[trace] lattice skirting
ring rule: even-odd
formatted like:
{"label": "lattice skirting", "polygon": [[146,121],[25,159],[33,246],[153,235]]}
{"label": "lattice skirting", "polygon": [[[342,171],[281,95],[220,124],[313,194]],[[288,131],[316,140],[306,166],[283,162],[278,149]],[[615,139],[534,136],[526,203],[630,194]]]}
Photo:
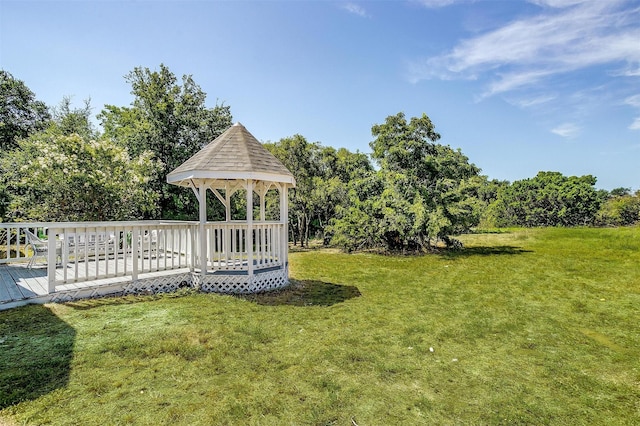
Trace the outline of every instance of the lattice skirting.
{"label": "lattice skirting", "polygon": [[100,292],[100,288],[95,288],[91,289],[82,289],[65,291],[54,293],[48,296],[48,300],[43,300],[42,303],[51,302],[59,303],[68,302],[81,299],[90,298],[94,298],[103,296],[108,293]]}
{"label": "lattice skirting", "polygon": [[193,282],[191,273],[184,273],[177,275],[172,275],[160,277],[148,278],[139,280],[125,284],[123,290],[124,294],[146,294],[165,293],[177,291],[180,287],[191,287]]}
{"label": "lattice skirting", "polygon": [[235,294],[245,294],[262,292],[284,287],[288,284],[288,270],[283,270],[279,269],[277,270],[260,273],[250,277],[246,275],[207,275],[204,278],[198,274],[193,275],[194,286],[201,291],[206,292],[226,293]]}
{"label": "lattice skirting", "polygon": [[285,287],[288,283],[288,269],[283,270],[279,269],[271,271],[259,273],[250,278],[248,275],[223,275],[209,274],[203,278],[199,273],[192,273],[188,272],[172,275],[141,279],[134,282],[123,282],[115,284],[109,284],[70,290],[64,290],[45,296],[40,297],[40,303],[53,302],[65,302],[87,298],[92,298],[110,295],[150,294],[174,292],[183,287],[192,287],[200,291],[233,294],[246,294],[263,292]]}

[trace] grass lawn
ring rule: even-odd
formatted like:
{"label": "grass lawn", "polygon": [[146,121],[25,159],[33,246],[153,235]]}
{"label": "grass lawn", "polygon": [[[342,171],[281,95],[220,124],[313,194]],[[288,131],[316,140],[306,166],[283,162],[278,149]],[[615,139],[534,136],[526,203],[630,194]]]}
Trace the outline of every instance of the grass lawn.
{"label": "grass lawn", "polygon": [[291,253],[292,289],[278,293],[244,298],[207,294],[189,294],[93,300],[60,305],[31,306],[0,312],[0,423],[17,424],[93,425],[118,424],[360,425],[474,424],[640,425],[640,228],[618,229],[554,229],[514,230],[464,236],[465,249],[456,253],[411,257],[337,253],[326,249]]}

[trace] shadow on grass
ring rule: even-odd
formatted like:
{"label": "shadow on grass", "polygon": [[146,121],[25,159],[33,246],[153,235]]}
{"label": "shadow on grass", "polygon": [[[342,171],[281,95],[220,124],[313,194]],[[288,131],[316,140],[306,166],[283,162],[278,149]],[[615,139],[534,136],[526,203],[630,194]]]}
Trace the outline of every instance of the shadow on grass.
{"label": "shadow on grass", "polygon": [[128,305],[143,302],[148,302],[163,299],[177,298],[187,296],[197,292],[190,288],[182,287],[175,291],[163,293],[133,294],[113,293],[114,294],[103,295],[91,298],[80,299],[68,302],[64,302],[65,305],[78,310],[87,310],[102,307],[109,306]]}
{"label": "shadow on grass", "polygon": [[443,250],[440,254],[447,258],[453,259],[475,256],[513,255],[519,255],[525,253],[532,253],[532,250],[527,250],[514,246],[491,246],[487,247],[465,247],[461,249],[453,250]]}
{"label": "shadow on grass", "polygon": [[12,309],[0,312],[0,373],[0,409],[28,400],[32,400],[64,386],[68,383],[76,331],[63,321],[49,309],[41,305],[30,305],[25,307]]}
{"label": "shadow on grass", "polygon": [[295,280],[291,280],[290,285],[283,289],[270,292],[248,295],[239,295],[240,298],[254,302],[260,305],[271,306],[289,305],[290,306],[331,306],[335,304],[344,302],[349,299],[361,296],[359,289],[354,286],[339,285],[320,281],[305,280],[301,281]]}
{"label": "shadow on grass", "polygon": [[497,228],[489,228],[485,229],[473,229],[465,233],[470,234],[508,234],[512,233],[511,231],[503,229]]}

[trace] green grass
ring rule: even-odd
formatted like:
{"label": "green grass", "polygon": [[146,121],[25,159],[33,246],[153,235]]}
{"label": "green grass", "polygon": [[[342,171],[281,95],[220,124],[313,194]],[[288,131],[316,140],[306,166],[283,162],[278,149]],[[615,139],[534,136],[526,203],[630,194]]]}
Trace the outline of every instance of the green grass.
{"label": "green grass", "polygon": [[193,294],[84,301],[63,305],[33,306],[0,312],[0,419],[10,423],[70,425],[137,424],[345,425],[486,424],[632,425],[640,423],[640,229],[556,229],[512,230],[463,236],[464,251],[415,257],[339,253],[323,249],[291,253],[291,276],[296,280],[291,289],[271,294],[245,297]]}

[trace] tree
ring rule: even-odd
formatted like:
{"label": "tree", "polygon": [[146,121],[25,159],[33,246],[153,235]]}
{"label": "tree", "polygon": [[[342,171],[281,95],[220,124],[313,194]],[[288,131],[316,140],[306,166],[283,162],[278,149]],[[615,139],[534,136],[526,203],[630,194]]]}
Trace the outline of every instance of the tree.
{"label": "tree", "polygon": [[611,197],[615,197],[631,195],[631,188],[625,187],[618,187],[620,188],[615,188],[610,191],[609,196]]}
{"label": "tree", "polygon": [[558,172],[540,172],[533,178],[516,181],[500,193],[501,212],[499,214],[501,222],[505,224],[530,227],[547,226],[576,226],[593,224],[601,203],[601,198],[595,188],[596,178],[590,175],[567,177]]}
{"label": "tree", "polygon": [[322,239],[324,245],[328,244],[331,238],[330,234],[327,232],[327,228],[332,218],[336,216],[337,207],[346,203],[346,185],[336,176],[328,178],[314,177],[312,181],[312,188],[309,196],[310,200],[312,221],[311,226],[314,231],[315,229],[316,236]]}
{"label": "tree", "polygon": [[162,163],[162,169],[151,183],[151,187],[159,194],[159,216],[165,218],[196,218],[198,209],[194,195],[175,186],[166,183],[166,175],[227,129],[232,123],[230,108],[222,104],[208,109],[205,104],[206,95],[189,74],[182,77],[182,85],[179,85],[175,76],[165,65],[161,64],[159,71],[152,71],[147,68],[137,67],[125,77],[127,82],[131,84],[134,100],[131,107],[119,107],[107,105],[98,117],[104,129],[106,136],[129,148],[134,156],[150,149]]}
{"label": "tree", "polygon": [[504,180],[502,181],[495,179],[489,180],[487,176],[482,176],[478,190],[477,197],[482,206],[481,220],[479,226],[487,228],[505,226],[509,224],[501,223],[500,214],[502,210],[502,204],[500,195],[502,191],[510,185],[510,182]]}
{"label": "tree", "polygon": [[64,97],[58,106],[53,109],[53,120],[49,128],[50,131],[54,131],[60,134],[68,136],[73,134],[77,134],[86,139],[95,139],[99,137],[99,133],[95,128],[91,121],[91,113],[92,109],[90,105],[90,99],[84,100],[84,107],[80,108],[71,108],[71,97]]}
{"label": "tree", "polygon": [[332,237],[331,243],[349,252],[367,248],[384,246],[379,229],[381,223],[376,202],[384,190],[384,175],[381,171],[365,170],[360,174],[356,176],[347,183],[347,201],[343,204],[336,207],[336,216],[331,220],[328,232]]}
{"label": "tree", "polygon": [[325,245],[329,243],[332,235],[329,231],[331,220],[336,217],[338,208],[348,202],[347,187],[351,180],[372,169],[368,157],[360,152],[352,153],[344,148],[337,150],[332,147],[325,147],[318,143],[310,143],[300,134],[272,143],[267,143],[263,145],[290,170],[296,179],[296,187],[289,192],[289,222],[294,244],[300,241],[302,246],[308,245],[310,237],[320,237]]}
{"label": "tree", "polygon": [[33,133],[43,130],[48,126],[51,117],[45,104],[35,99],[35,94],[25,85],[23,81],[15,79],[10,73],[4,70],[0,70],[0,149],[5,150],[9,150],[15,147],[18,140],[26,137]]}
{"label": "tree", "polygon": [[157,173],[158,165],[152,158],[152,153],[147,151],[131,159],[126,148],[107,139],[89,140],[76,133],[69,135],[63,135],[54,130],[36,134],[18,142],[18,147],[3,157],[1,163],[5,184],[13,196],[9,208],[11,220],[60,221],[95,221],[139,219],[155,209],[157,196],[147,189],[147,184]]}
{"label": "tree", "polygon": [[301,135],[297,134],[291,137],[284,138],[274,144],[270,143],[264,145],[271,153],[283,163],[294,176],[296,180],[296,187],[289,191],[289,220],[294,244],[300,241],[302,247],[306,244],[308,245],[313,208],[311,194],[314,176],[318,176],[319,170],[319,165],[317,161],[317,152],[320,148],[318,143],[310,143]]}
{"label": "tree", "polygon": [[611,191],[610,195],[602,205],[597,214],[596,221],[598,225],[605,226],[627,226],[640,222],[640,190],[632,195],[630,188],[618,188]]}
{"label": "tree", "polygon": [[[428,116],[414,117],[407,121],[403,113],[387,117],[385,123],[372,126],[372,133],[376,138],[370,145],[373,151],[372,156],[379,164],[380,170],[354,182],[350,187],[349,195],[351,207],[341,210],[341,215],[333,221],[334,242],[348,249],[379,245],[391,250],[427,249],[437,240],[445,241],[449,246],[457,243],[450,237],[477,224],[479,217],[479,203],[476,196],[480,182],[478,169],[460,151],[435,143],[441,138]],[[368,231],[372,234],[366,237],[351,226],[364,226],[365,222],[369,224]],[[348,241],[351,236],[358,236],[358,241]]]}

